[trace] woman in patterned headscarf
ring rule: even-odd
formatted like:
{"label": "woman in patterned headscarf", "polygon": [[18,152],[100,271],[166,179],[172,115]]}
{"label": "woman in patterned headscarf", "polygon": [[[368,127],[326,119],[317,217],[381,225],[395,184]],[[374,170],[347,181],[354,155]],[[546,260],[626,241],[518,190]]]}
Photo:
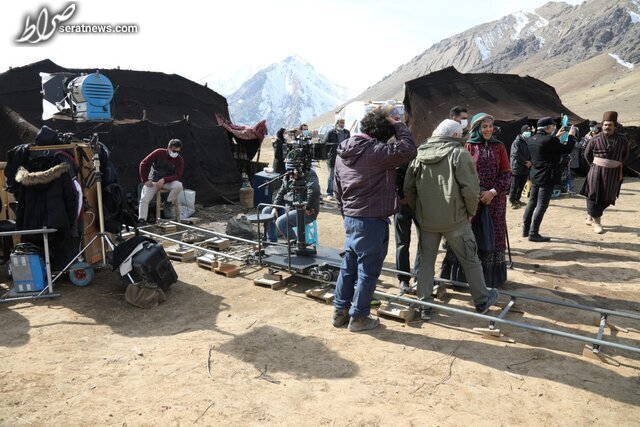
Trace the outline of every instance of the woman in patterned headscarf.
{"label": "woman in patterned headscarf", "polygon": [[[476,215],[472,220],[476,234],[483,232],[479,216],[482,209],[488,209],[489,215],[493,223],[493,232],[495,243],[493,250],[483,250],[478,246],[478,255],[482,264],[487,287],[500,287],[506,282],[507,272],[505,259],[506,239],[506,200],[510,184],[510,168],[509,157],[503,143],[493,137],[493,117],[485,113],[479,113],[474,116],[471,123],[471,132],[466,147],[473,157],[479,177],[481,190],[480,195],[480,203]],[[459,281],[466,282],[463,270],[451,250],[447,251],[442,267],[441,277]]]}

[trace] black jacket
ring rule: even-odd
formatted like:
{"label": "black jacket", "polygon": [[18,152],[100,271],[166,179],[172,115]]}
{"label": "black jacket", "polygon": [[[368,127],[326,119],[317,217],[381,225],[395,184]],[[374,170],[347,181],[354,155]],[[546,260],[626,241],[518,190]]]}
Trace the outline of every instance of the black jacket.
{"label": "black jacket", "polygon": [[[306,202],[307,204],[305,208],[307,210],[312,210],[318,213],[320,209],[320,193],[321,193],[318,176],[312,169],[306,173],[306,179],[307,185]],[[291,177],[286,177],[275,198],[274,204],[279,205],[287,206],[291,207],[293,202],[293,184],[295,180]]]}
{"label": "black jacket", "polygon": [[532,184],[542,186],[556,185],[560,183],[561,174],[559,168],[561,156],[572,151],[576,142],[576,138],[570,135],[566,144],[561,143],[559,139],[555,136],[547,134],[543,131],[539,131],[528,140],[528,147],[531,155],[532,167],[530,171],[530,177]]}
{"label": "black jacket", "polygon": [[78,204],[76,192],[69,173],[69,167],[67,163],[61,163],[39,172],[31,172],[21,166],[16,175],[16,182],[21,185],[18,195],[18,206],[16,218],[16,230],[38,229],[44,226],[61,230],[69,229],[76,222],[78,215]]}
{"label": "black jacket", "polygon": [[273,165],[274,173],[281,174],[285,173],[285,162],[284,147],[285,143],[283,140],[276,138],[273,142],[274,156]]}
{"label": "black jacket", "polygon": [[510,158],[511,174],[515,176],[529,175],[529,169],[524,162],[531,160],[531,155],[529,151],[527,140],[522,135],[518,135],[511,146],[510,153]]}
{"label": "black jacket", "polygon": [[350,138],[350,134],[349,130],[345,129],[339,135],[337,130],[335,128],[328,132],[325,138],[325,141],[327,145],[327,159],[330,167],[335,167],[335,162],[337,154],[337,148],[340,143],[346,139]]}

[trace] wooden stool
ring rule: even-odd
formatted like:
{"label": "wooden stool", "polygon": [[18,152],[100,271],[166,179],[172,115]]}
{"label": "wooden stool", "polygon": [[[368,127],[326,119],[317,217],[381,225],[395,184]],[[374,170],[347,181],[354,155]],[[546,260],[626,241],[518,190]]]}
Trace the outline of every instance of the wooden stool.
{"label": "wooden stool", "polygon": [[[156,200],[156,222],[160,221],[161,217],[162,209],[162,194],[171,192],[166,189],[161,189],[157,191],[155,196]],[[179,195],[177,199],[173,201],[174,210],[176,218],[175,221],[177,222],[181,222],[180,212]]]}

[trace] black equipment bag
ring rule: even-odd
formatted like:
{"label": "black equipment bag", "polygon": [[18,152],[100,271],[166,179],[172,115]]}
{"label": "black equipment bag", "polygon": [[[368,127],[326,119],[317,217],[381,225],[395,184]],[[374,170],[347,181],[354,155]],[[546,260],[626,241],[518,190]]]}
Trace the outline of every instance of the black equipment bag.
{"label": "black equipment bag", "polygon": [[165,292],[171,285],[177,281],[178,277],[163,247],[157,243],[145,242],[142,249],[133,256],[132,261],[132,266],[135,274],[144,280],[156,284]]}
{"label": "black equipment bag", "polygon": [[35,139],[36,145],[39,146],[56,145],[60,144],[60,133],[53,129],[48,126],[44,125],[38,132]]}

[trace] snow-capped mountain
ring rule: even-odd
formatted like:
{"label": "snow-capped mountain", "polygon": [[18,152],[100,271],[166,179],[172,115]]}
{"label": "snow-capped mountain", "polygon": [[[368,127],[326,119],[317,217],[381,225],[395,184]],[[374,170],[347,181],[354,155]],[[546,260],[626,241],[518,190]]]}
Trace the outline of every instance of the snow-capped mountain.
{"label": "snow-capped mountain", "polygon": [[452,37],[441,40],[356,97],[357,100],[402,98],[404,82],[452,65],[462,72],[486,72],[526,74],[544,79],[598,56],[609,54],[612,63],[617,63],[619,68],[627,72],[640,63],[640,0],[588,0],[579,5],[573,6],[563,2],[550,2],[532,12],[519,12],[505,16],[498,20],[476,26]]}
{"label": "snow-capped mountain", "polygon": [[347,89],[332,82],[317,72],[311,64],[297,56],[291,56],[281,62],[273,64],[261,70],[243,84],[238,90],[228,97],[229,109],[234,123],[252,125],[265,118],[270,132],[274,134],[280,127],[292,128],[320,114],[337,106],[346,100],[348,95]]}
{"label": "snow-capped mountain", "polygon": [[246,81],[265,66],[264,64],[250,66],[244,65],[241,67],[234,67],[230,66],[226,67],[218,68],[204,78],[199,80],[200,83],[206,83],[209,88],[224,96],[229,96],[239,89],[242,85]]}

